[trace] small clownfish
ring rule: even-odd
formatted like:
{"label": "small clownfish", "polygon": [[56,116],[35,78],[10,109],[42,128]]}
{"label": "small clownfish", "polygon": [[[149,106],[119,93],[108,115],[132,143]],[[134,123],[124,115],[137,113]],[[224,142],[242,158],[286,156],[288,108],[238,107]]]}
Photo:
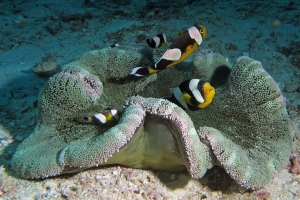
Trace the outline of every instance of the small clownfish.
{"label": "small clownfish", "polygon": [[158,72],[171,67],[181,62],[191,55],[199,46],[202,42],[206,35],[206,30],[204,26],[196,24],[180,35],[169,47],[159,61],[154,64],[155,65],[144,67],[136,67],[131,70],[130,74],[136,76],[144,76]]}
{"label": "small clownfish", "polygon": [[199,79],[190,79],[181,83],[178,87],[174,88],[170,88],[170,92],[172,93],[172,96],[168,98],[164,98],[180,106],[184,109],[194,111],[207,107],[212,101],[214,97],[215,93],[215,88],[211,86],[209,82],[203,81]]}
{"label": "small clownfish", "polygon": [[117,114],[117,110],[115,109],[108,109],[110,110],[106,110],[100,113],[96,114],[92,116],[84,116],[83,118],[83,122],[89,123],[100,124],[108,124],[119,120],[119,116]]}
{"label": "small clownfish", "polygon": [[110,44],[109,48],[114,48],[120,46],[118,43],[115,43],[111,45]]}
{"label": "small clownfish", "polygon": [[147,39],[146,41],[147,41],[149,47],[154,48],[161,47],[162,45],[164,46],[167,42],[166,35],[162,33],[159,34],[151,39]]}

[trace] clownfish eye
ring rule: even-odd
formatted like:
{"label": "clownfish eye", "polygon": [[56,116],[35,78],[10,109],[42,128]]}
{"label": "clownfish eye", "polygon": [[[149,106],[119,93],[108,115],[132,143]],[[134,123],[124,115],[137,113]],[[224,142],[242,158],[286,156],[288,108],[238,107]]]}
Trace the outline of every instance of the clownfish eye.
{"label": "clownfish eye", "polygon": [[200,29],[200,33],[203,33],[204,31],[204,29]]}

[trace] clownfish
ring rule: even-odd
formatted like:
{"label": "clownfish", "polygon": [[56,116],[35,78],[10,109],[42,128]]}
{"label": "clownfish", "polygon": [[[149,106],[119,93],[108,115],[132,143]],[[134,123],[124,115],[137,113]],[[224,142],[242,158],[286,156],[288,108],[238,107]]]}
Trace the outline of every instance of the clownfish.
{"label": "clownfish", "polygon": [[136,76],[144,76],[158,72],[171,67],[181,62],[191,55],[199,46],[202,42],[206,35],[206,30],[204,26],[196,24],[181,34],[169,47],[159,61],[154,64],[155,65],[144,67],[136,67],[131,70],[130,74]]}
{"label": "clownfish", "polygon": [[118,43],[115,43],[111,45],[110,44],[109,48],[114,48],[120,46]]}
{"label": "clownfish", "polygon": [[178,105],[184,109],[194,111],[207,107],[212,101],[214,97],[215,93],[215,88],[211,86],[209,82],[203,81],[199,79],[190,79],[181,83],[178,87],[174,88],[170,88],[170,92],[172,93],[172,96],[168,98],[164,98]]}
{"label": "clownfish", "polygon": [[149,47],[154,48],[161,47],[162,45],[164,46],[167,42],[166,35],[162,33],[159,34],[151,39],[148,39],[146,40]]}
{"label": "clownfish", "polygon": [[119,120],[119,116],[117,114],[117,110],[113,109],[108,109],[110,110],[106,110],[100,113],[98,113],[92,116],[84,116],[83,118],[83,122],[89,123],[100,124],[108,124]]}

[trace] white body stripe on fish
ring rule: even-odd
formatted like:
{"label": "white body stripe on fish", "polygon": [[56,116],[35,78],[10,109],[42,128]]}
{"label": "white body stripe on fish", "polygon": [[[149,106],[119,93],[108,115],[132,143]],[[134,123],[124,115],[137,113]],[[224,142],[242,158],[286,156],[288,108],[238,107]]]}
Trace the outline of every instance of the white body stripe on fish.
{"label": "white body stripe on fish", "polygon": [[163,35],[164,43],[167,43],[166,35],[165,34],[161,34]]}
{"label": "white body stripe on fish", "polygon": [[160,44],[160,38],[156,36],[151,39],[153,39],[155,43],[155,47],[158,47]]}
{"label": "white body stripe on fish", "polygon": [[106,122],[106,118],[103,114],[99,113],[100,114],[95,114],[94,117],[98,119],[102,124],[105,124]]}
{"label": "white body stripe on fish", "polygon": [[[172,61],[176,61],[180,59],[182,54],[180,50],[181,49],[175,48],[173,49],[168,49],[164,54],[160,60],[163,59],[169,60]],[[158,60],[157,64],[159,62]]]}

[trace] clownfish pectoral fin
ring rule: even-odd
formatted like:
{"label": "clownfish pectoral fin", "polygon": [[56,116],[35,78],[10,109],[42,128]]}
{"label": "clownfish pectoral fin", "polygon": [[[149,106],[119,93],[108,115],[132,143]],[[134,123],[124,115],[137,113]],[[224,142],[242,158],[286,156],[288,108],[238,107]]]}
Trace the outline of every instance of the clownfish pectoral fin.
{"label": "clownfish pectoral fin", "polygon": [[151,66],[149,67],[136,67],[131,70],[130,75],[133,75],[139,77],[145,76],[161,71],[156,69],[155,69]]}
{"label": "clownfish pectoral fin", "polygon": [[161,47],[162,46],[165,50],[166,49],[168,48],[168,44],[166,43],[162,43]]}
{"label": "clownfish pectoral fin", "polygon": [[180,31],[176,31],[175,33],[178,37],[179,36],[182,34]]}
{"label": "clownfish pectoral fin", "polygon": [[191,106],[192,106],[191,99],[192,97],[187,93],[186,93],[182,95],[181,98],[184,102]]}

